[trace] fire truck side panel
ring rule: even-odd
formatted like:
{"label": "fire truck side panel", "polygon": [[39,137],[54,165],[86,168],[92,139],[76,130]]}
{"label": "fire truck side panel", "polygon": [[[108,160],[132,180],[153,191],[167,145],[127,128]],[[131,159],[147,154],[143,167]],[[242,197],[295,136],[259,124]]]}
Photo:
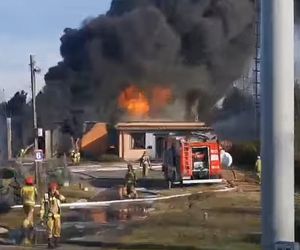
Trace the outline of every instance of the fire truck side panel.
{"label": "fire truck side panel", "polygon": [[219,176],[221,171],[220,151],[219,145],[216,143],[210,143],[210,164],[211,162],[210,169],[210,175],[211,177],[215,176]]}
{"label": "fire truck side panel", "polygon": [[179,138],[171,138],[166,139],[168,143],[165,148],[163,164],[165,177],[168,182],[173,184],[180,183],[184,184],[187,183],[214,183],[221,182],[221,179],[215,179],[220,177],[221,169],[220,144],[215,140],[206,141],[202,140],[200,141],[196,139],[194,140],[188,137],[183,139]]}
{"label": "fire truck side panel", "polygon": [[208,149],[208,156],[209,172],[209,176],[211,177],[218,176],[220,173],[221,169],[219,145],[215,142],[204,142],[206,143],[199,142],[195,142],[193,143],[184,143],[184,146],[182,147],[181,156],[181,172],[184,179],[188,177],[192,177],[193,173],[192,151],[193,148],[198,148],[207,147]]}
{"label": "fire truck side panel", "polygon": [[182,178],[191,177],[192,175],[192,149],[189,144],[185,143],[183,143],[181,149],[181,159],[180,170]]}

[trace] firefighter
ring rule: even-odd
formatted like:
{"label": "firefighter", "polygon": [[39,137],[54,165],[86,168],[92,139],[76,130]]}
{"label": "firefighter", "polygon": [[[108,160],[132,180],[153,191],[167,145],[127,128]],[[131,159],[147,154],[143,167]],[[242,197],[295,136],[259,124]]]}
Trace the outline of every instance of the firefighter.
{"label": "firefighter", "polygon": [[75,155],[76,163],[76,165],[79,165],[80,163],[81,155],[79,151],[77,151]]}
{"label": "firefighter", "polygon": [[26,150],[22,148],[18,154],[17,157],[18,155],[18,162],[22,164],[25,157],[26,152],[24,151]]}
{"label": "firefighter", "polygon": [[33,222],[34,208],[37,198],[37,190],[35,186],[34,185],[34,178],[31,176],[30,176],[25,179],[25,184],[22,188],[21,191],[21,195],[23,204],[23,208],[25,213],[25,218],[23,222],[23,228],[25,229],[29,228],[33,228]]}
{"label": "firefighter", "polygon": [[125,184],[126,194],[128,198],[137,198],[137,195],[135,187],[136,187],[136,181],[137,181],[135,172],[134,171],[132,164],[127,164],[128,170],[125,176]]}
{"label": "firefighter", "polygon": [[258,156],[257,159],[255,166],[255,168],[257,175],[259,179],[259,184],[261,184],[261,178],[262,164],[260,156]]}
{"label": "firefighter", "polygon": [[23,159],[25,156],[25,152],[26,154],[25,149],[22,148],[20,151],[20,155],[19,153],[21,159]]}
{"label": "firefighter", "polygon": [[61,236],[61,210],[60,203],[64,201],[65,201],[65,197],[59,193],[58,189],[58,185],[56,182],[52,182],[49,186],[48,191],[49,192],[45,193],[43,198],[41,204],[40,216],[42,224],[46,223],[48,238],[48,248],[54,248],[58,246],[59,240]]}
{"label": "firefighter", "polygon": [[144,152],[141,158],[140,159],[140,166],[142,167],[143,171],[143,177],[147,177],[148,175],[148,171],[150,167],[151,169],[150,157],[148,156],[147,151],[144,151]]}
{"label": "firefighter", "polygon": [[80,163],[80,157],[81,159],[80,150],[80,139],[78,138],[77,137],[76,142],[73,137],[71,137],[73,148],[73,150],[71,152],[71,156],[73,165],[79,165]]}
{"label": "firefighter", "polygon": [[81,156],[79,151],[73,149],[71,152],[71,156],[73,165],[78,165],[80,164],[80,160]]}

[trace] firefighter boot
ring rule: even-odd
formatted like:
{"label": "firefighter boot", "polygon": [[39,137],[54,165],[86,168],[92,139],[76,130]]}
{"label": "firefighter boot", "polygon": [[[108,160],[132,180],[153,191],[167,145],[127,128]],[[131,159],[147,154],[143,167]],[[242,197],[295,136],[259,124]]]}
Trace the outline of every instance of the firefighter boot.
{"label": "firefighter boot", "polygon": [[48,238],[48,249],[54,249],[55,247],[52,240],[54,240],[52,238]]}
{"label": "firefighter boot", "polygon": [[24,232],[23,230],[24,234],[23,245],[26,246],[31,246],[32,244],[31,239],[30,235],[31,236],[30,228],[26,227],[28,228],[24,228]]}
{"label": "firefighter boot", "polygon": [[55,249],[57,247],[59,247],[59,243],[60,239],[59,237],[54,237],[54,245]]}
{"label": "firefighter boot", "polygon": [[143,176],[144,178],[148,176],[148,166],[145,164],[143,164]]}

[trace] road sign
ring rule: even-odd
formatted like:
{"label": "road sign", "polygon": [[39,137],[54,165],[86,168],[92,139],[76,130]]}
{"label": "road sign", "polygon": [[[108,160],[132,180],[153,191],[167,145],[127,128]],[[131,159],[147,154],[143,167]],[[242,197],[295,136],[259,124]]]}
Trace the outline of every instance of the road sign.
{"label": "road sign", "polygon": [[43,150],[35,150],[35,161],[40,162],[38,161],[43,161],[44,157]]}
{"label": "road sign", "polygon": [[42,128],[38,128],[37,130],[38,134],[38,137],[43,137],[43,129]]}

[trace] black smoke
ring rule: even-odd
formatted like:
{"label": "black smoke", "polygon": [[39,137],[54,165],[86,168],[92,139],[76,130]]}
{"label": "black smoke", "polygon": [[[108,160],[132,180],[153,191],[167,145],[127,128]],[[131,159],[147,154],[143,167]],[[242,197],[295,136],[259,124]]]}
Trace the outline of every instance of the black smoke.
{"label": "black smoke", "polygon": [[65,29],[61,41],[61,54],[64,60],[51,68],[45,76],[46,86],[38,98],[39,105],[41,110],[39,114],[41,121],[45,127],[54,121],[61,121],[67,118],[72,120],[75,112],[78,125],[84,120],[118,121],[122,116],[122,112],[118,109],[117,98],[123,88],[132,82],[146,91],[153,85],[158,85],[171,87],[175,97],[174,108],[171,103],[166,112],[162,112],[157,116],[171,117],[177,120],[184,119],[193,119],[195,108],[201,120],[208,119],[210,107],[221,97],[232,82],[240,77],[251,58],[254,48],[255,5],[253,0],[113,0],[110,9],[106,15],[101,15],[93,19],[87,19],[79,29]]}

